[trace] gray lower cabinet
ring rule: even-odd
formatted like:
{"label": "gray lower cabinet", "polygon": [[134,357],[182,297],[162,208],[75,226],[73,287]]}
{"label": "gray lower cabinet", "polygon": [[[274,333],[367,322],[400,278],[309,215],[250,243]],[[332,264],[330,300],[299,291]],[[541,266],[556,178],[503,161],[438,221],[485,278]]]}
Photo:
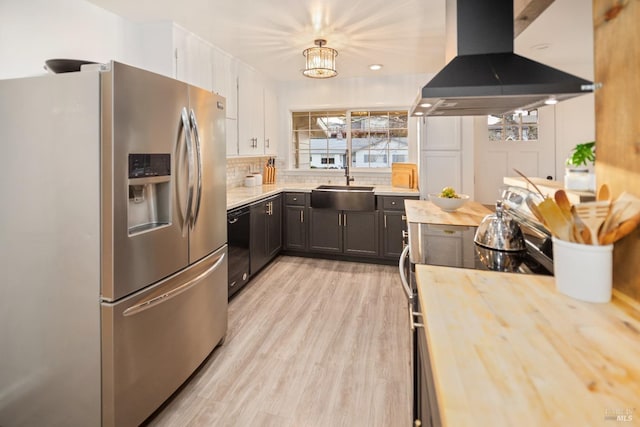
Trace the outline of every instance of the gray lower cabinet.
{"label": "gray lower cabinet", "polygon": [[379,216],[377,211],[369,212],[364,212],[344,211],[343,215],[344,245],[343,249],[345,254],[367,256],[373,257],[378,256],[378,218]]}
{"label": "gray lower cabinet", "polygon": [[390,196],[376,196],[376,210],[370,212],[350,211],[310,208],[310,194],[302,192],[286,192],[283,197],[283,246],[285,250],[297,253],[305,252],[312,253],[340,254],[371,259],[397,260],[403,248],[403,232],[407,229],[404,206],[404,199],[418,199],[418,197]]}
{"label": "gray lower cabinet", "polygon": [[251,275],[255,273],[267,264],[272,258],[276,256],[282,247],[282,195],[276,196],[262,200],[250,206],[251,235],[250,242],[250,267]]}
{"label": "gray lower cabinet", "polygon": [[382,252],[382,257],[395,258],[399,258],[403,248],[403,231],[407,231],[406,217],[404,211],[383,211],[382,238],[383,245]]}
{"label": "gray lower cabinet", "polygon": [[378,256],[378,211],[366,212],[342,211],[327,209],[316,209],[310,208],[310,251],[314,252],[339,253],[360,256],[374,257]]}
{"label": "gray lower cabinet", "polygon": [[307,251],[307,226],[309,218],[308,210],[309,198],[307,194],[303,193],[286,193],[284,203],[284,241],[283,245],[285,250],[300,251]]}
{"label": "gray lower cabinet", "polygon": [[407,229],[404,200],[409,199],[417,199],[420,197],[382,196],[377,196],[377,205],[381,212],[381,254],[383,258],[392,259],[398,259],[402,251],[404,243],[403,234]]}
{"label": "gray lower cabinet", "polygon": [[309,226],[310,236],[309,247],[310,251],[315,252],[342,253],[343,243],[342,211],[327,209],[318,209],[310,208],[309,212],[310,228]]}

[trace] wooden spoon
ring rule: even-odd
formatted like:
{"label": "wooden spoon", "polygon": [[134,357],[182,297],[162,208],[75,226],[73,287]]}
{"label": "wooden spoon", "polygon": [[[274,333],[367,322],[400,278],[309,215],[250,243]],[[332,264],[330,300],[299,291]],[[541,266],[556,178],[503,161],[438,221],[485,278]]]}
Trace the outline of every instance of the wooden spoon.
{"label": "wooden spoon", "polygon": [[611,197],[609,188],[607,184],[602,184],[598,189],[596,196],[596,200],[599,201],[610,201],[610,197]]}
{"label": "wooden spoon", "polygon": [[554,197],[557,204],[560,209],[565,216],[569,221],[573,221],[573,216],[571,212],[571,204],[566,193],[563,189],[558,189],[555,193]]}
{"label": "wooden spoon", "polygon": [[562,240],[569,241],[573,241],[573,221],[569,221],[564,215],[553,198],[545,198],[537,207],[539,212],[543,218],[546,226],[555,236]]}

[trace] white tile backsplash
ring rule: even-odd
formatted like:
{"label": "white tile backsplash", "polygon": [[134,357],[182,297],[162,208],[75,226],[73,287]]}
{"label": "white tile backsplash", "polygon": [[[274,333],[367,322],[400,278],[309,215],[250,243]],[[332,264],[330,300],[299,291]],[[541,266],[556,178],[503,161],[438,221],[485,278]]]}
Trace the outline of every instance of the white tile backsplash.
{"label": "white tile backsplash", "polygon": [[[326,170],[303,171],[295,170],[285,170],[281,161],[276,160],[277,171],[276,180],[278,184],[327,184],[342,185],[346,183],[344,173],[344,171]],[[238,187],[244,185],[244,178],[252,173],[262,173],[265,164],[269,156],[247,158],[249,157],[227,158],[227,189]],[[356,179],[350,185],[391,185],[391,171],[356,171],[350,174]]]}
{"label": "white tile backsplash", "polygon": [[263,157],[251,157],[227,158],[227,189],[243,186],[245,177],[253,173],[263,173],[263,169],[269,156]]}

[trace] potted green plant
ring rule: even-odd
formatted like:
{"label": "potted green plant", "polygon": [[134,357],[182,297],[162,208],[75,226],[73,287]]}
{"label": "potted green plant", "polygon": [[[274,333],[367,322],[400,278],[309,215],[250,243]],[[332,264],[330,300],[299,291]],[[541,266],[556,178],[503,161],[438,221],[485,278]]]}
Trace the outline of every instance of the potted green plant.
{"label": "potted green plant", "polygon": [[570,190],[589,191],[595,191],[595,175],[593,170],[593,166],[595,162],[595,141],[591,141],[575,145],[565,163],[565,188]]}

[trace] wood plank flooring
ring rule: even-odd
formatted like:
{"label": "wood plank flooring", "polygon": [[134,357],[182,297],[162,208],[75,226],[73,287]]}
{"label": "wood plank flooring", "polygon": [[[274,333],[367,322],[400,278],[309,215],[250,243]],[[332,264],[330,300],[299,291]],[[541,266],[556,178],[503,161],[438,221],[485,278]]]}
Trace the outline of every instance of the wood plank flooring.
{"label": "wood plank flooring", "polygon": [[147,423],[152,426],[172,426],[347,427],[398,427],[411,425],[410,335],[405,297],[401,288],[397,267],[283,256],[276,259],[230,302],[228,334],[224,345],[218,347],[196,373]]}

